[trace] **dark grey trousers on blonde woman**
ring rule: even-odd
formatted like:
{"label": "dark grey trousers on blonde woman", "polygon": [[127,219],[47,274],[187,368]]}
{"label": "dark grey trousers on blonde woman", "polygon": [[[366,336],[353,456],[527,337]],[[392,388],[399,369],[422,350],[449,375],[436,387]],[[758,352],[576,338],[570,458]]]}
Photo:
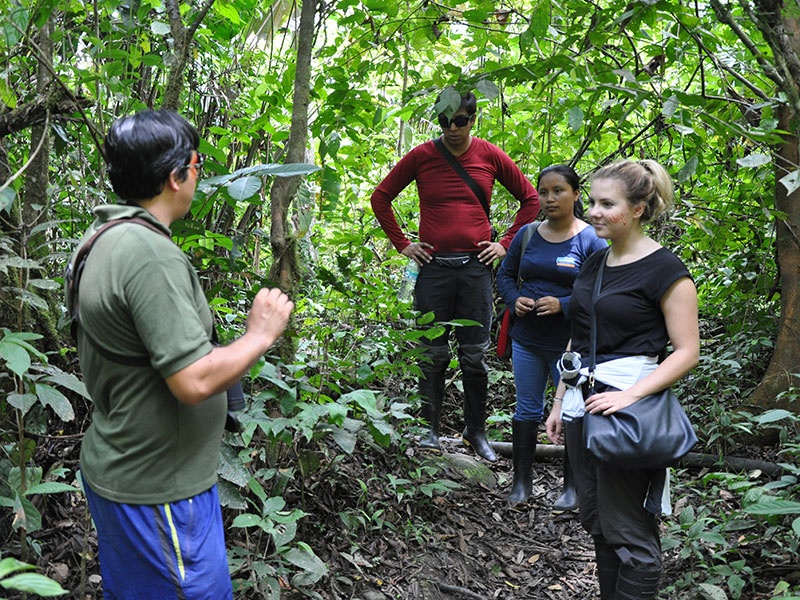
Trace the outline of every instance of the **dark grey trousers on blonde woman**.
{"label": "dark grey trousers on blonde woman", "polygon": [[601,600],[638,600],[653,599],[657,596],[662,565],[660,537],[658,528],[665,470],[619,470],[599,463],[585,448],[583,442],[583,418],[564,422],[565,440],[578,492],[579,515],[582,526],[592,536],[595,545]]}

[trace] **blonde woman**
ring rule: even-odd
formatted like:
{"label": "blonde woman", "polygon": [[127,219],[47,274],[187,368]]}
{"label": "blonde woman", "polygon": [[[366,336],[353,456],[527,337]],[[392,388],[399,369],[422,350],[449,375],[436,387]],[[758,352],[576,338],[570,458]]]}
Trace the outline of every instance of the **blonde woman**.
{"label": "blonde woman", "polygon": [[[587,218],[599,237],[610,241],[610,250],[589,257],[575,282],[570,304],[571,322],[570,349],[584,357],[584,371],[589,354],[592,291],[601,261],[606,261],[600,294],[594,306],[597,328],[595,394],[568,394],[562,404],[555,403],[546,423],[548,437],[555,443],[566,442],[578,490],[579,513],[583,526],[594,539],[602,600],[648,599],[657,597],[662,565],[658,524],[667,469],[643,470],[621,470],[596,462],[583,446],[583,415],[587,412],[609,415],[675,383],[697,364],[699,357],[697,293],[692,279],[682,260],[647,235],[643,226],[670,209],[674,194],[671,178],[660,164],[651,160],[618,162],[600,169],[592,178]],[[555,397],[564,397],[565,387],[563,380]],[[666,356],[668,344],[673,348]]]}

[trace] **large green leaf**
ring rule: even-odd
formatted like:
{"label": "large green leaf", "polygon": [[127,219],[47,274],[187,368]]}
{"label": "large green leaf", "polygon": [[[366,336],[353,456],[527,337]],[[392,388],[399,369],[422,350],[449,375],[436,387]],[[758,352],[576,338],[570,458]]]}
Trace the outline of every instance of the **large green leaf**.
{"label": "large green leaf", "polygon": [[761,153],[753,153],[741,158],[736,161],[740,166],[751,168],[762,166],[771,163],[772,159],[769,155]]}
{"label": "large green leaf", "polygon": [[0,560],[0,579],[6,578],[11,573],[21,570],[30,570],[35,568],[34,566],[11,557],[8,557]]}
{"label": "large green leaf", "polygon": [[31,593],[44,597],[51,597],[63,595],[69,592],[63,589],[57,582],[45,576],[34,573],[23,573],[1,580],[0,584],[3,588],[8,589]]}
{"label": "large green leaf", "polygon": [[744,510],[749,514],[764,515],[770,516],[775,515],[800,514],[800,502],[763,496],[757,503],[746,506]]}
{"label": "large green leaf", "polygon": [[[6,187],[0,190],[0,211],[8,212],[14,201],[16,197],[16,193],[12,187]],[[14,101],[9,100],[5,103],[7,104]]]}
{"label": "large green leaf", "polygon": [[703,594],[706,599],[711,600],[728,600],[728,596],[724,590],[720,587],[716,585],[708,583],[700,583],[698,587]]}
{"label": "large green leaf", "polygon": [[37,270],[42,268],[43,266],[41,262],[34,259],[27,259],[15,256],[7,256],[5,257],[0,257],[0,270],[6,273],[8,268],[27,269]]}
{"label": "large green leaf", "polygon": [[316,556],[311,548],[306,544],[300,543],[296,548],[292,548],[282,555],[289,562],[302,569],[302,572],[294,576],[292,579],[293,584],[299,586],[305,586],[314,584],[327,574],[328,570],[324,563]]}
{"label": "large green leaf", "polygon": [[74,410],[69,400],[59,391],[55,388],[44,383],[35,383],[35,392],[40,401],[43,405],[51,408],[62,421],[69,422],[75,418]]}
{"label": "large green leaf", "polygon": [[243,177],[235,180],[226,185],[227,193],[234,199],[238,201],[243,201],[250,198],[259,192],[263,184],[262,180],[258,177],[252,176],[247,177]]}
{"label": "large green leaf", "polygon": [[7,395],[6,399],[9,405],[18,410],[24,415],[35,405],[38,399],[36,395],[32,393],[23,394],[11,393]]}
{"label": "large green leaf", "polygon": [[5,340],[0,340],[0,356],[6,363],[7,368],[20,377],[27,372],[31,365],[31,359],[29,354],[26,349],[15,343],[12,343]]}
{"label": "large green leaf", "polygon": [[79,489],[69,485],[57,482],[46,482],[32,486],[26,490],[26,495],[43,494],[49,494],[71,492],[79,492]]}
{"label": "large green leaf", "polygon": [[250,478],[250,474],[240,458],[233,448],[227,445],[223,445],[218,464],[217,471],[220,477],[240,487],[246,486]]}
{"label": "large green leaf", "polygon": [[348,454],[352,454],[355,450],[356,444],[358,439],[357,434],[340,427],[332,426],[332,436],[337,445],[345,452]]}
{"label": "large green leaf", "polygon": [[695,175],[696,170],[699,163],[699,158],[696,154],[690,157],[690,158],[679,171],[676,178],[679,184],[685,182]]}
{"label": "large green leaf", "polygon": [[250,513],[244,513],[236,516],[232,522],[232,526],[238,528],[243,528],[256,527],[261,525],[263,520],[260,516]]}
{"label": "large green leaf", "polygon": [[10,2],[4,9],[5,13],[0,21],[0,31],[2,31],[5,49],[9,49],[15,46],[23,37],[27,29],[29,15],[27,9],[20,2]]}
{"label": "large green leaf", "polygon": [[16,530],[22,529],[28,534],[33,533],[40,530],[42,525],[42,518],[40,513],[34,505],[26,498],[15,494],[15,500],[13,508],[14,516],[12,523],[12,527]]}
{"label": "large green leaf", "polygon": [[84,383],[75,375],[71,373],[61,373],[54,373],[43,378],[43,381],[50,382],[76,393],[87,399],[91,399]]}
{"label": "large green leaf", "polygon": [[754,417],[754,420],[761,425],[762,425],[779,421],[786,419],[796,419],[796,413],[782,409],[772,409]]}

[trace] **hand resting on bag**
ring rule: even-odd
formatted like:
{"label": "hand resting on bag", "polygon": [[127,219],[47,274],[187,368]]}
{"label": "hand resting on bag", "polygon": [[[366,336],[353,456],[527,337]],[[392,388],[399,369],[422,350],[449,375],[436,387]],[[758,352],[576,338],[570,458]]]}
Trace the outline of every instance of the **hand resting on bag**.
{"label": "hand resting on bag", "polygon": [[643,396],[631,393],[631,389],[620,391],[609,388],[609,390],[597,393],[589,397],[585,402],[586,411],[595,414],[600,413],[604,415],[610,415],[640,400]]}

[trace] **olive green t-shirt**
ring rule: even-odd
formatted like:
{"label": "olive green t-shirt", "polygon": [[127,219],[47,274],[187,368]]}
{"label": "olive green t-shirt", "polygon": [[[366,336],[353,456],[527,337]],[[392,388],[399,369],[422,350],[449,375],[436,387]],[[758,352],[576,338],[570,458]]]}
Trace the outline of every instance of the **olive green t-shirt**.
{"label": "olive green t-shirt", "polygon": [[[164,379],[211,352],[212,316],[197,275],[188,259],[171,239],[134,222],[114,226],[98,238],[87,259],[80,283],[80,306],[81,326],[78,330],[78,350],[85,383],[94,404],[92,422],[83,439],[80,459],[83,478],[100,495],[112,501],[135,504],[160,504],[188,498],[208,489],[216,483],[216,470],[226,413],[226,394],[218,394],[193,407],[180,402],[171,393]],[[87,232],[84,241],[108,220],[139,215],[169,231],[143,208],[127,206],[105,205],[95,209],[96,221]],[[85,337],[84,330],[104,349],[123,356],[149,356],[150,365],[139,367],[120,364],[104,358]]]}

